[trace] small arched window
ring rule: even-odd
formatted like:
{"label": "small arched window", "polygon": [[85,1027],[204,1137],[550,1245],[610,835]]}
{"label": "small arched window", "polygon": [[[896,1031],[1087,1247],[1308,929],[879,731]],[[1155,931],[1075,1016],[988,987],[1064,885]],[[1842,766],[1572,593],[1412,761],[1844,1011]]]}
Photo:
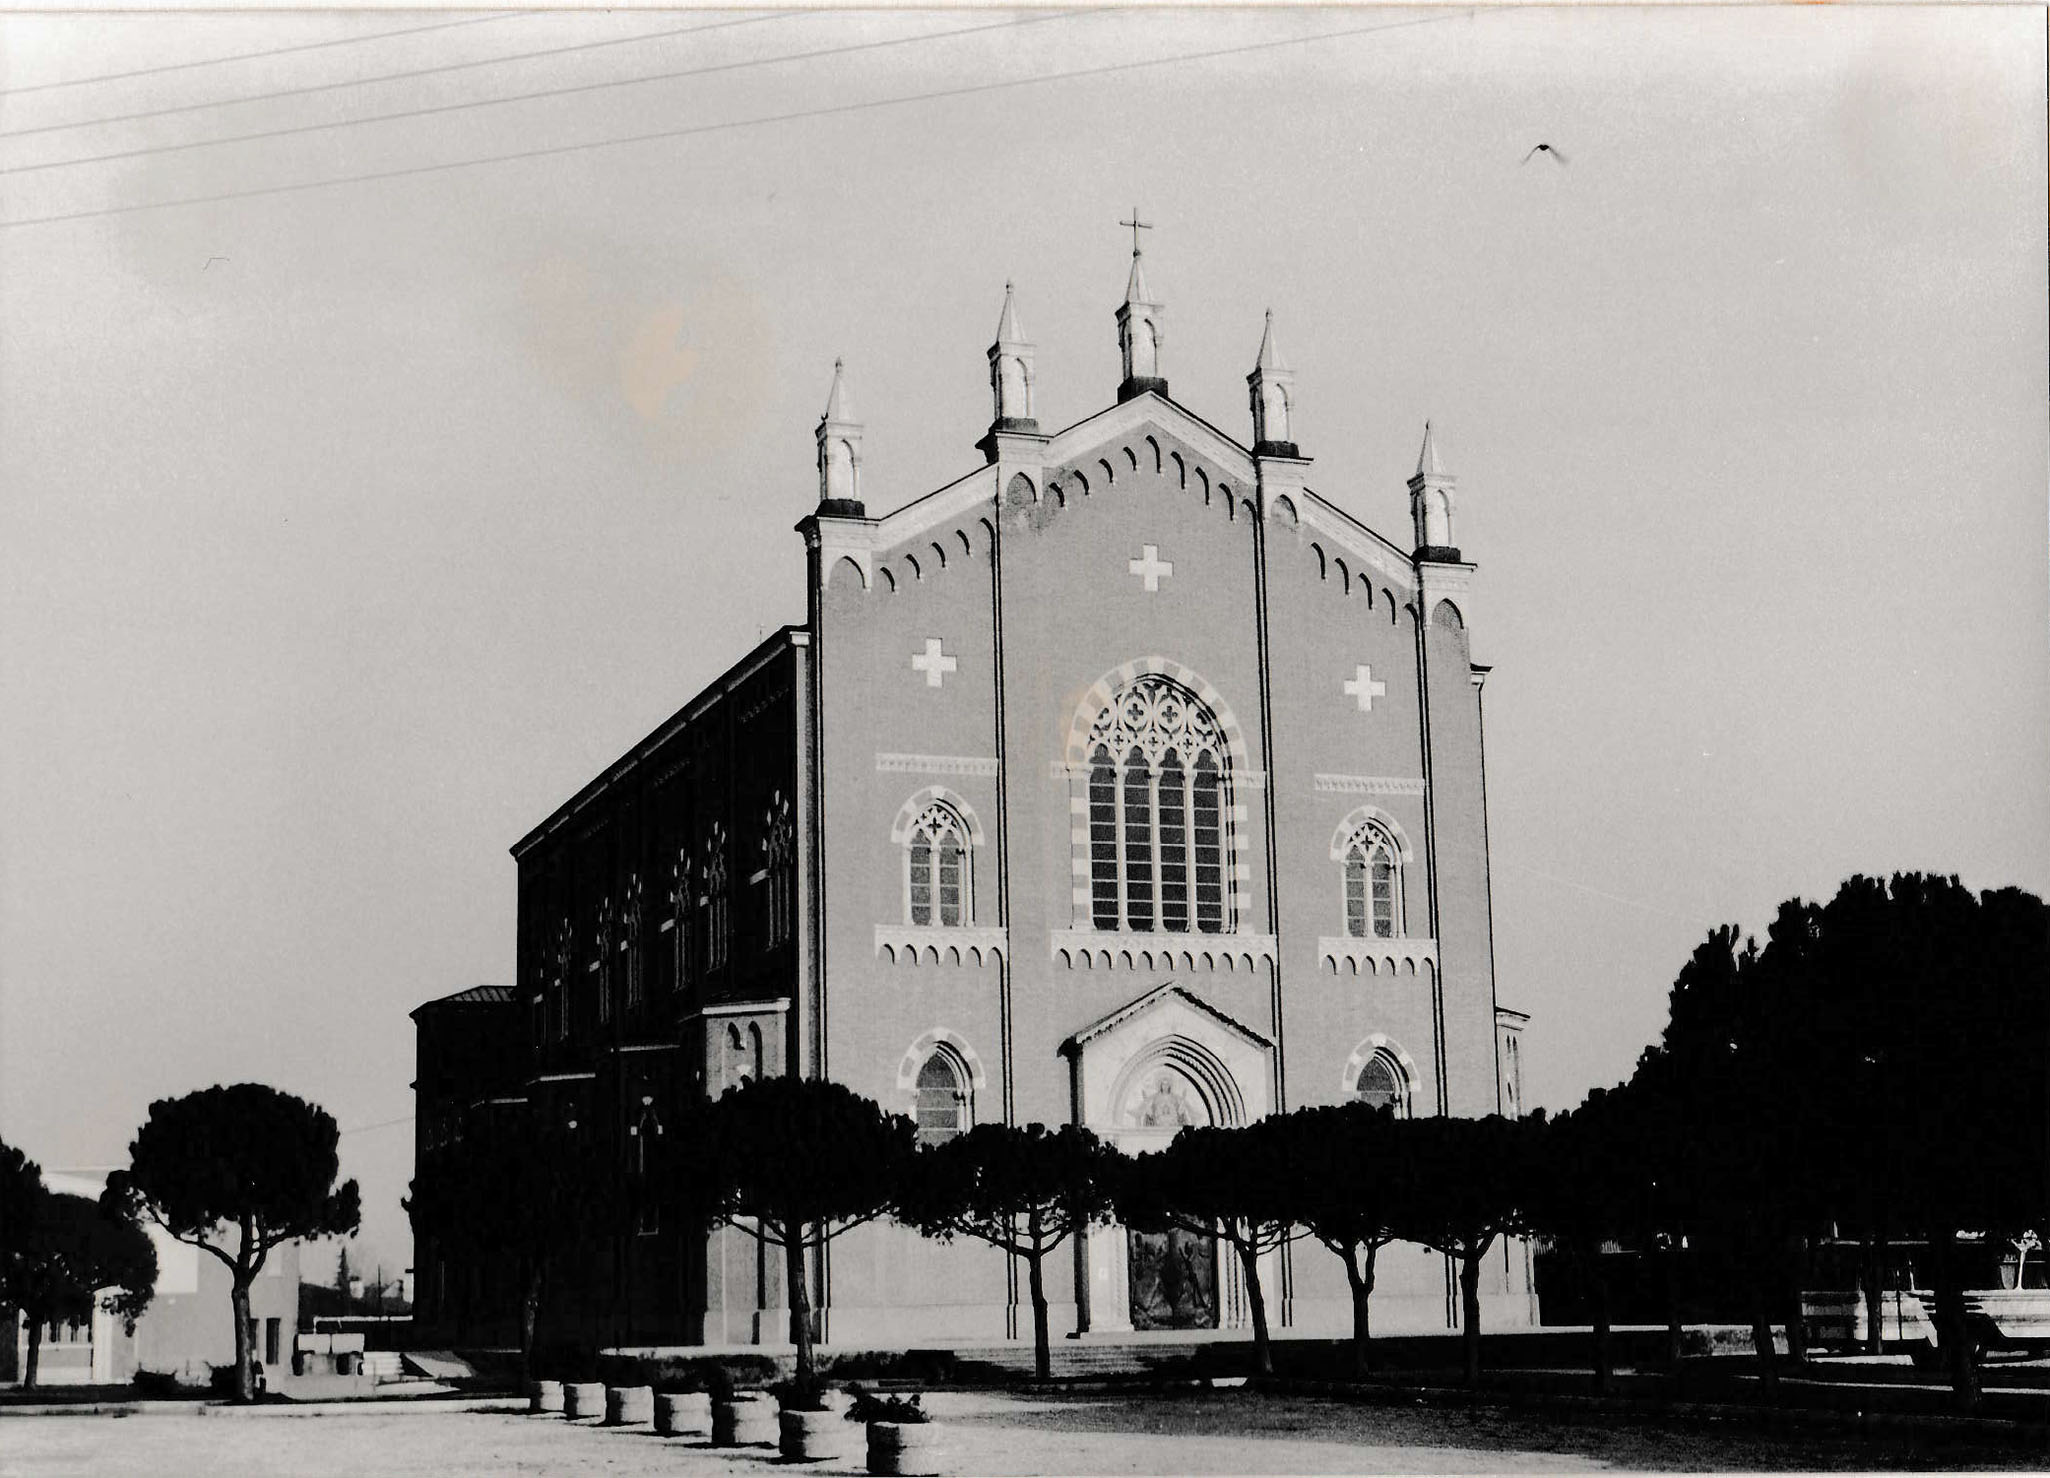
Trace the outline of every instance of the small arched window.
{"label": "small arched window", "polygon": [[1391,1107],[1396,1117],[1407,1117],[1409,1109],[1409,1087],[1406,1074],[1398,1061],[1385,1051],[1378,1051],[1362,1065],[1354,1091],[1356,1099],[1375,1107]]}
{"label": "small arched window", "polygon": [[935,1144],[952,1138],[966,1131],[973,1124],[973,1107],[969,1076],[963,1063],[944,1047],[934,1050],[921,1067],[916,1080],[915,1120],[918,1140],[926,1144]]}
{"label": "small arched window", "polygon": [[906,922],[914,926],[964,927],[972,923],[972,898],[970,872],[969,829],[959,812],[941,801],[925,807],[906,835]]}
{"label": "small arched window", "polygon": [[1382,827],[1370,821],[1362,824],[1349,839],[1343,854],[1346,931],[1351,938],[1394,938],[1403,934],[1400,853],[1393,839]]}

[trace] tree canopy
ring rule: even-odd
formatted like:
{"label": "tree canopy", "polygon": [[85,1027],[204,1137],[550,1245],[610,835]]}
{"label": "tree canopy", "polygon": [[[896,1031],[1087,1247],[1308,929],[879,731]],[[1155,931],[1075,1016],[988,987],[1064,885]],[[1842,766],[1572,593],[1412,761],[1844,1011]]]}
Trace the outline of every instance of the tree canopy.
{"label": "tree canopy", "polygon": [[785,1250],[792,1344],[796,1347],[799,1383],[810,1384],[816,1378],[806,1252],[892,1209],[916,1143],[913,1123],[836,1082],[779,1075],[743,1082],[706,1107],[691,1127],[677,1167],[711,1214],[746,1228]]}
{"label": "tree canopy", "polygon": [[316,1106],[269,1086],[247,1083],[208,1089],[153,1103],[130,1148],[130,1166],[111,1175],[102,1201],[112,1209],[152,1218],[172,1236],[206,1251],[229,1269],[235,1320],[238,1400],[252,1399],[247,1290],[274,1247],[286,1241],[352,1233],[360,1223],[360,1197],[353,1179],[337,1186],[339,1132],[332,1117]]}
{"label": "tree canopy", "polygon": [[1070,1124],[1054,1132],[1037,1123],[1022,1127],[984,1122],[961,1135],[917,1152],[900,1201],[898,1217],[928,1235],[944,1239],[960,1234],[988,1242],[1026,1260],[1035,1328],[1035,1368],[1042,1381],[1050,1375],[1050,1338],[1043,1275],[1043,1257],[1076,1230],[1109,1215],[1111,1191],[1121,1156],[1084,1127]]}

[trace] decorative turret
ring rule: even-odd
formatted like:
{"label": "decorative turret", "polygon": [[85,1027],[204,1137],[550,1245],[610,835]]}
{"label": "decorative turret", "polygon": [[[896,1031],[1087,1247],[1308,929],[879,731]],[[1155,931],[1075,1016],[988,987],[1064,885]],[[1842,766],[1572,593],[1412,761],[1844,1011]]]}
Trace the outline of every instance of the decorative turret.
{"label": "decorative turret", "polygon": [[1038,432],[1033,406],[1034,374],[1034,345],[1025,341],[1015,308],[1012,284],[1007,281],[1003,306],[994,344],[988,350],[993,398],[993,431]]}
{"label": "decorative turret", "polygon": [[1116,313],[1124,376],[1117,395],[1120,402],[1150,391],[1166,397],[1169,385],[1160,373],[1159,351],[1163,335],[1164,306],[1153,298],[1145,279],[1137,232],[1151,225],[1140,220],[1135,207],[1132,220],[1119,223],[1133,228],[1134,244],[1125,300]]}
{"label": "decorative turret", "polygon": [[1455,543],[1454,520],[1456,478],[1442,469],[1431,423],[1427,420],[1417,470],[1408,483],[1416,544],[1415,559],[1459,563],[1460,552]]}
{"label": "decorative turret", "polygon": [[829,400],[816,430],[820,496],[818,512],[830,516],[862,517],[866,515],[860,492],[860,462],[863,427],[857,420],[842,360],[836,360]]}
{"label": "decorative turret", "polygon": [[1255,456],[1278,456],[1294,458],[1300,455],[1292,436],[1292,418],[1294,374],[1281,359],[1276,341],[1272,309],[1266,312],[1265,327],[1254,370],[1247,376],[1252,412]]}

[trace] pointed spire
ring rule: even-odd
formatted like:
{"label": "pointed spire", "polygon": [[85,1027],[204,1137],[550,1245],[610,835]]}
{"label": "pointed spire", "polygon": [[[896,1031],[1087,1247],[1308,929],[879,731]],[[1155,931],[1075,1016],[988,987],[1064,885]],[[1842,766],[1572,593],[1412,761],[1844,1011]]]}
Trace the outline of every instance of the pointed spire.
{"label": "pointed spire", "polygon": [[829,422],[852,422],[855,417],[852,395],[847,383],[843,359],[836,358],[833,378],[828,401],[823,414],[823,420]]}
{"label": "pointed spire", "polygon": [[1013,286],[1008,280],[995,342],[988,351],[993,407],[992,434],[978,444],[993,462],[998,454],[993,436],[998,431],[1037,433],[1038,425],[1033,413],[1034,358],[1035,346],[1025,341],[1017,313]]}
{"label": "pointed spire", "polygon": [[1265,314],[1265,327],[1256,362],[1256,369],[1273,371],[1288,369],[1278,350],[1274,328],[1274,313],[1270,307]]}
{"label": "pointed spire", "polygon": [[830,395],[815,432],[819,478],[820,513],[836,516],[864,517],[859,475],[863,428],[858,421],[843,361],[836,359]]}
{"label": "pointed spire", "polygon": [[1247,376],[1252,412],[1255,457],[1297,457],[1301,454],[1293,440],[1292,421],[1295,375],[1282,360],[1276,339],[1273,310],[1266,311],[1263,333],[1254,369]]}
{"label": "pointed spire", "polygon": [[1015,308],[1013,284],[1007,280],[1005,284],[1005,297],[996,334],[997,344],[1021,342],[1024,337]]}
{"label": "pointed spire", "polygon": [[1145,278],[1141,251],[1135,245],[1128,280],[1125,299],[1126,305],[1150,305],[1153,301]]}
{"label": "pointed spire", "polygon": [[1443,474],[1434,437],[1432,422],[1428,418],[1425,425],[1416,475],[1420,477],[1435,477]]}
{"label": "pointed spire", "polygon": [[1416,472],[1409,480],[1416,559],[1458,563],[1460,557],[1454,529],[1456,478],[1443,470],[1432,423],[1427,419]]}
{"label": "pointed spire", "polygon": [[1115,312],[1124,374],[1117,397],[1121,402],[1149,392],[1167,396],[1168,383],[1160,374],[1159,351],[1163,336],[1164,307],[1154,297],[1145,278],[1138,232],[1152,227],[1140,218],[1135,206],[1131,220],[1120,222],[1133,231],[1132,261],[1124,301]]}

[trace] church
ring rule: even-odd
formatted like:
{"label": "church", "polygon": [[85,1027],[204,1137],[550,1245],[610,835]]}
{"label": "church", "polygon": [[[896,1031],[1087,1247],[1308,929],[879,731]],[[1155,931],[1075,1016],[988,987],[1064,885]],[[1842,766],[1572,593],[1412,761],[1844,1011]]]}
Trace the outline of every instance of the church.
{"label": "church", "polygon": [[[1063,430],[1037,420],[1035,354],[1008,286],[988,360],[992,410],[974,470],[918,497],[863,485],[863,423],[839,365],[817,430],[818,506],[798,524],[807,568],[805,619],[762,642],[518,842],[518,984],[501,999],[417,1015],[426,1064],[429,1022],[505,1013],[519,1060],[492,1062],[480,1102],[515,1104],[615,1167],[624,1192],[614,1234],[585,1249],[545,1315],[620,1345],[779,1343],[787,1326],[781,1255],[733,1229],[709,1231],[668,1214],[649,1151],[684,1104],[761,1073],[827,1076],[914,1119],[927,1142],[984,1121],[1079,1123],[1134,1153],[1164,1144],[1182,1124],[1240,1124],[1295,1106],[1366,1099],[1410,1115],[1520,1113],[1519,1013],[1497,1006],[1492,931],[1475,576],[1457,543],[1457,485],[1424,427],[1406,543],[1391,542],[1312,489],[1317,467],[1293,439],[1295,386],[1270,315],[1248,378],[1251,437],[1243,443],[1171,397],[1163,313],[1136,245],[1115,327],[1123,374],[1108,405]],[[810,1268],[823,1341],[841,1347],[1031,1337],[1020,1268],[982,1243],[934,1244],[885,1222],[838,1239]],[[1247,1326],[1237,1262],[1205,1243],[1108,1227],[1081,1236],[1048,1277],[1056,1333]],[[1338,1259],[1313,1241],[1271,1255],[1261,1277],[1277,1333],[1349,1333],[1348,1287]],[[1443,1257],[1399,1244],[1381,1255],[1375,1329],[1420,1332],[1457,1327],[1457,1285]],[[445,1323],[486,1277],[424,1231],[416,1255],[422,1316]],[[1536,1322],[1526,1247],[1509,1242],[1489,1265],[1483,1320],[1496,1329]],[[422,1148],[446,1153],[468,1095],[460,1076],[421,1104]]]}

